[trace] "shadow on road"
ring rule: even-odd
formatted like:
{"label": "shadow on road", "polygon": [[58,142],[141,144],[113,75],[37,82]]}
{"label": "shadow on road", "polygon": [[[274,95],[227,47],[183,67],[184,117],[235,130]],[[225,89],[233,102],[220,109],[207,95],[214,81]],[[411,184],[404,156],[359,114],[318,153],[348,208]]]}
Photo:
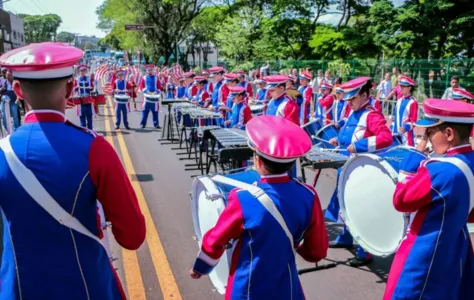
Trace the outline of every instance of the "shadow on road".
{"label": "shadow on road", "polygon": [[[117,136],[117,132],[115,131],[95,131],[98,133],[102,135],[110,134],[112,136]],[[127,135],[131,134],[130,132],[121,130],[121,132],[123,135]]]}
{"label": "shadow on road", "polygon": [[[370,272],[376,275],[380,280],[376,283],[386,283],[394,255],[384,258],[382,257],[374,257],[373,262],[366,266],[362,267],[356,268],[362,271]],[[327,229],[329,241],[334,240],[337,236],[343,229],[343,224],[341,224],[330,222],[326,222]],[[348,261],[332,261],[338,264],[342,264],[351,267],[348,263]],[[348,250],[351,254],[355,256],[356,250],[356,245],[354,247]]]}
{"label": "shadow on road", "polygon": [[132,175],[132,179],[133,181],[144,182],[149,182],[154,181],[154,178],[152,174],[134,174]]}
{"label": "shadow on road", "polygon": [[150,133],[161,132],[161,129],[151,128],[131,128],[132,131],[142,133]]}

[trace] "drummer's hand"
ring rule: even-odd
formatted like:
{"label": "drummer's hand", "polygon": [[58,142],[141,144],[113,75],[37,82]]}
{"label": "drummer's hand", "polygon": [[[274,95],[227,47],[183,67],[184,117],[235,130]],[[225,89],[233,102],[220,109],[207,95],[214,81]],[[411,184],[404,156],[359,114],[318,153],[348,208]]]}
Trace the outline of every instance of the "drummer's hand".
{"label": "drummer's hand", "polygon": [[356,150],[353,144],[351,144],[347,149],[348,152],[351,153],[356,153]]}
{"label": "drummer's hand", "polygon": [[189,272],[189,273],[191,277],[191,278],[196,279],[200,279],[202,276],[203,275],[196,273],[192,268]]}
{"label": "drummer's hand", "polygon": [[231,124],[231,120],[228,120],[223,123],[226,125],[226,126],[230,124]]}
{"label": "drummer's hand", "polygon": [[333,138],[329,140],[329,142],[331,145],[338,146],[338,142],[337,138]]}
{"label": "drummer's hand", "polygon": [[405,134],[405,131],[403,127],[400,127],[399,129],[399,133],[403,134],[404,132]]}

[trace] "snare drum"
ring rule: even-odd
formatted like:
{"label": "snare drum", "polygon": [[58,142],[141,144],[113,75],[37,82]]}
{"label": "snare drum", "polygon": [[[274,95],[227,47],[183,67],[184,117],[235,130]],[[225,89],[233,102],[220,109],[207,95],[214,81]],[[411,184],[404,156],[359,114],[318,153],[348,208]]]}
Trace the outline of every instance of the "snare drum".
{"label": "snare drum", "polygon": [[321,143],[320,147],[323,148],[333,149],[336,147],[328,142],[333,138],[337,138],[339,131],[336,127],[334,123],[327,125],[323,127],[316,133],[316,137],[319,143]]}
{"label": "snare drum", "polygon": [[309,136],[311,138],[313,146],[314,145],[318,144],[321,142],[317,139],[316,138],[316,134],[323,126],[322,121],[319,119],[315,119],[304,125],[302,127]]}
{"label": "snare drum", "polygon": [[130,99],[130,96],[125,94],[118,94],[114,95],[114,100],[119,103],[128,103]]}
{"label": "snare drum", "polygon": [[398,178],[401,162],[410,153],[419,154],[422,158],[426,158],[425,154],[411,147],[399,146],[377,155],[373,154],[362,154],[354,156],[348,160],[342,169],[338,181],[338,195],[341,212],[341,218],[359,245],[373,255],[385,257],[395,253],[400,243],[405,236],[408,225],[408,220],[403,213],[396,211],[393,205],[393,196]]}
{"label": "snare drum", "polygon": [[100,105],[105,105],[106,103],[106,99],[104,94],[99,94],[94,97],[95,104]]}
{"label": "snare drum", "polygon": [[88,104],[92,104],[94,101],[94,99],[90,96],[73,96],[69,99],[76,105]]}
{"label": "snare drum", "polygon": [[[199,246],[201,248],[202,237],[207,231],[215,226],[220,215],[227,204],[227,198],[228,194],[234,187],[213,181],[211,176],[202,176],[195,179],[192,185],[191,198],[192,196],[192,210],[194,227]],[[220,294],[225,294],[228,278],[230,265],[232,257],[233,247],[229,247],[220,259],[218,263],[209,275],[211,282]],[[256,181],[260,181],[260,175],[253,169],[224,176],[226,177],[243,182],[248,184],[252,184]]]}
{"label": "snare drum", "polygon": [[144,96],[147,100],[155,102],[158,101],[161,96],[159,95],[161,94],[151,94],[145,93]]}
{"label": "snare drum", "polygon": [[263,115],[264,111],[264,105],[262,105],[256,104],[258,105],[254,105],[250,106],[251,112],[253,116],[258,116]]}

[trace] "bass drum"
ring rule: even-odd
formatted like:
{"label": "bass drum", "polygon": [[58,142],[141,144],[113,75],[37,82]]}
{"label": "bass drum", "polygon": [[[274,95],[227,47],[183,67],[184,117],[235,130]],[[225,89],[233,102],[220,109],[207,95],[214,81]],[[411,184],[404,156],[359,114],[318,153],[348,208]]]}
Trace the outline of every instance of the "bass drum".
{"label": "bass drum", "polygon": [[[195,233],[200,249],[203,236],[206,232],[215,226],[221,213],[222,213],[227,204],[227,196],[234,186],[226,185],[213,181],[212,177],[206,176],[202,176],[196,178],[193,182],[191,191],[192,211]],[[225,294],[228,278],[233,249],[233,245],[226,250],[213,270],[209,275],[211,282],[219,293],[223,295]],[[246,171],[223,176],[245,183],[250,184],[260,181],[260,176],[253,168]]]}
{"label": "bass drum", "polygon": [[393,205],[393,196],[398,178],[401,163],[407,154],[415,152],[424,158],[428,158],[425,154],[411,147],[399,146],[379,154],[360,154],[349,159],[342,168],[338,183],[338,193],[341,210],[341,218],[354,238],[362,247],[373,255],[385,257],[395,253],[401,241],[405,237],[408,224],[408,220],[403,213],[396,211]]}

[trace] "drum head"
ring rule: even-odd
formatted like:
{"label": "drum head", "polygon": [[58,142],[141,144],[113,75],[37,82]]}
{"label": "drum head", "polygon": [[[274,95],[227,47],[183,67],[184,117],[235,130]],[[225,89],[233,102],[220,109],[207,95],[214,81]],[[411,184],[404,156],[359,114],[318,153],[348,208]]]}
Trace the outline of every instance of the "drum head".
{"label": "drum head", "polygon": [[[195,233],[198,240],[199,248],[201,248],[202,236],[210,229],[214,227],[220,215],[225,207],[225,201],[224,196],[213,201],[207,198],[210,195],[222,194],[212,180],[208,177],[197,177],[192,184],[191,198],[192,196],[192,210]],[[211,282],[219,293],[223,295],[226,289],[232,253],[232,250],[227,250],[223,255],[218,263],[209,275]]]}
{"label": "drum head", "polygon": [[406,224],[403,213],[396,211],[393,205],[393,196],[398,175],[394,168],[384,160],[373,154],[362,154],[350,158],[343,167],[338,181],[338,193],[341,210],[341,217],[356,241],[366,250],[374,255],[385,257],[395,252],[406,233]]}

